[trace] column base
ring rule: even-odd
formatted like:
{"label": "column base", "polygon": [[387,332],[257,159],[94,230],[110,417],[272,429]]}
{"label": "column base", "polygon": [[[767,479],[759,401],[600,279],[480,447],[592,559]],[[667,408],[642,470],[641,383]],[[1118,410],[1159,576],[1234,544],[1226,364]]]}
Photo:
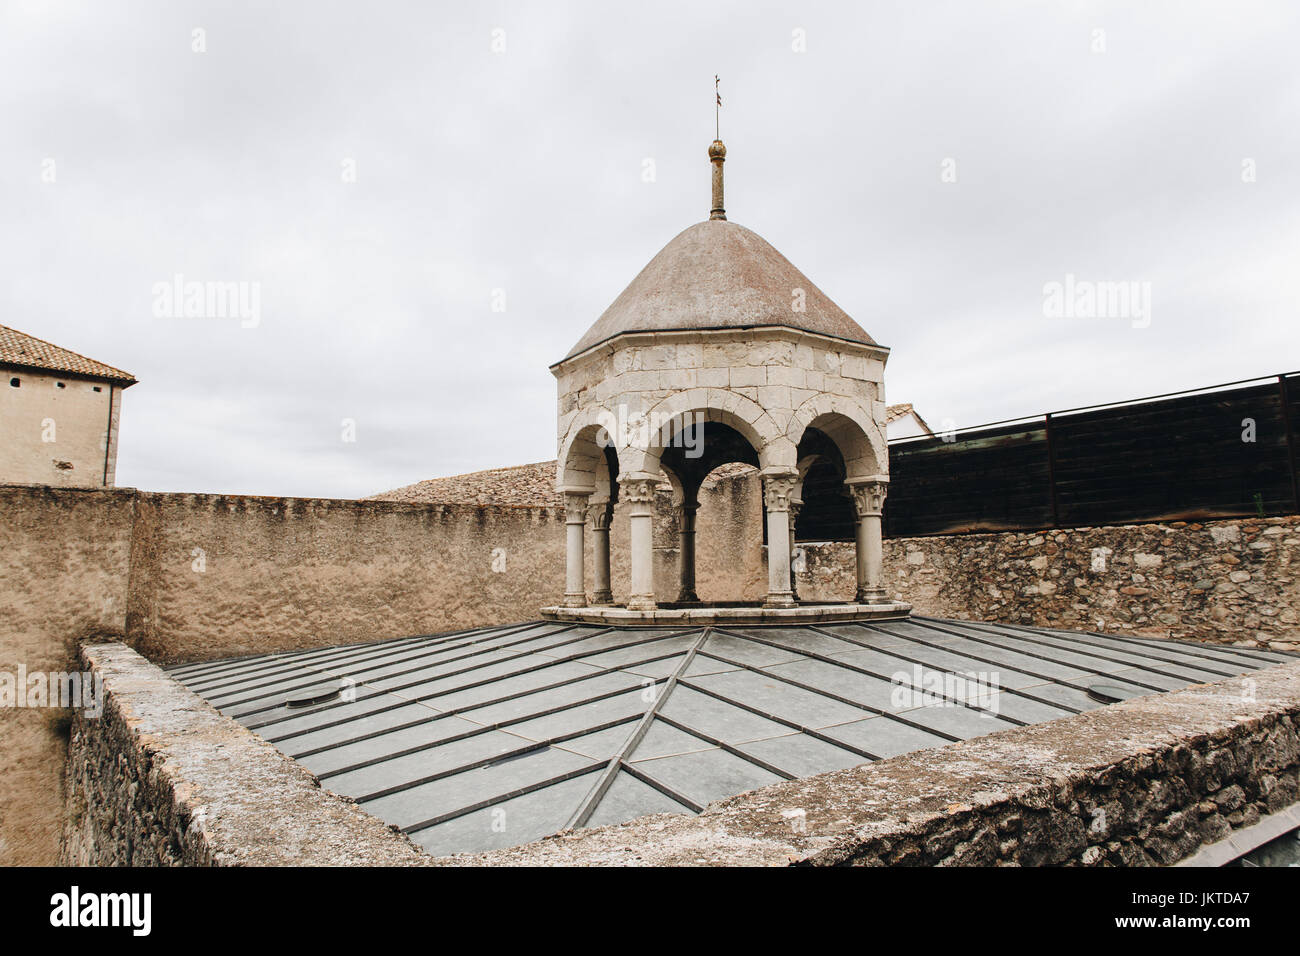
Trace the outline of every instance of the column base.
{"label": "column base", "polygon": [[676,603],[701,603],[701,600],[696,592],[692,589],[682,589],[676,599]]}
{"label": "column base", "polygon": [[855,601],[860,604],[886,604],[893,603],[893,599],[889,596],[887,591],[883,588],[859,588],[855,597]]}
{"label": "column base", "polygon": [[612,606],[614,602],[611,590],[598,590],[591,595],[591,606]]}
{"label": "column base", "polygon": [[797,603],[792,592],[773,592],[768,594],[763,604],[764,608],[788,608],[797,606]]}
{"label": "column base", "polygon": [[585,594],[567,594],[564,595],[563,606],[568,607],[583,607],[588,606],[587,598]]}
{"label": "column base", "polygon": [[635,595],[629,597],[626,607],[630,611],[652,611],[658,609],[653,595]]}

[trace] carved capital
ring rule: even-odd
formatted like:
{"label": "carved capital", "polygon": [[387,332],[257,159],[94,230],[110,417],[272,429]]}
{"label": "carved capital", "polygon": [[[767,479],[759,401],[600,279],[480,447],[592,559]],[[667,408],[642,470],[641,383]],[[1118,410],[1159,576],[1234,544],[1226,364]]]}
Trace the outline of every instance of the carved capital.
{"label": "carved capital", "polygon": [[762,476],[766,508],[767,512],[786,512],[790,510],[791,498],[798,484],[798,474],[778,474],[766,474]]}
{"label": "carved capital", "polygon": [[587,519],[587,505],[589,494],[566,493],[564,495],[564,504],[567,524],[583,524]]}
{"label": "carved capital", "polygon": [[694,533],[695,529],[696,516],[699,509],[698,503],[680,505],[677,509],[677,515],[681,533]]}
{"label": "carved capital", "polygon": [[586,517],[593,530],[598,531],[608,531],[610,526],[610,513],[608,501],[599,501],[588,505]]}
{"label": "carved capital", "polygon": [[855,517],[860,518],[881,515],[888,490],[888,480],[872,479],[865,481],[852,483],[848,485],[855,509]]}
{"label": "carved capital", "polygon": [[639,506],[646,506],[654,503],[658,481],[656,477],[632,475],[619,480],[620,493],[619,498],[630,505]]}

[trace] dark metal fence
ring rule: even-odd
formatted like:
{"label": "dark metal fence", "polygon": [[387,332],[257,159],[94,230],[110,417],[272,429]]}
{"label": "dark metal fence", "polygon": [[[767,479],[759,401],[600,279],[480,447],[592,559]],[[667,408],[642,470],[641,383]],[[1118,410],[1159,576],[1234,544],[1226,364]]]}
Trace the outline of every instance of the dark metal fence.
{"label": "dark metal fence", "polygon": [[1300,511],[1295,451],[1300,440],[1300,372],[1127,402],[1050,413],[1039,418],[999,423],[940,436],[902,440],[890,444],[891,483],[884,516],[886,535],[898,537],[996,530],[1016,530],[1291,513]]}

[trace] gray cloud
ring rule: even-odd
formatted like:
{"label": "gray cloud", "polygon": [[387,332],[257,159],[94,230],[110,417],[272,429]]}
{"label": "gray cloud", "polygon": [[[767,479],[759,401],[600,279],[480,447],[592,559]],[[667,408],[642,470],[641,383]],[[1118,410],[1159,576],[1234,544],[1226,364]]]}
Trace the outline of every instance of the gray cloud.
{"label": "gray cloud", "polygon": [[[0,193],[4,323],[133,371],[142,382],[126,394],[118,481],[148,489],[352,496],[461,471],[553,457],[554,382],[548,371],[664,242],[707,214],[713,73],[722,73],[729,216],[764,235],[893,352],[887,372],[889,398],[959,425],[1281,371],[1297,362],[1300,75],[1293,69],[1299,12],[1288,4],[752,3],[237,4],[212,2],[8,3],[0,16]],[[1150,281],[1154,308],[1149,329],[1120,320],[1043,318],[1043,286],[1069,272],[1085,279]],[[151,288],[179,272],[192,279],[260,282],[263,318],[255,329],[222,319],[155,318]],[[191,29],[206,30],[207,53],[191,52]],[[957,183],[941,182],[941,162],[955,159]],[[1257,163],[1258,182],[1241,182],[1242,160]],[[506,52],[491,52],[493,28],[505,29]],[[343,419],[356,420],[356,443],[341,441]],[[57,182],[40,181],[45,159],[56,160]],[[793,30],[806,30],[807,52],[792,52]],[[493,289],[505,290],[506,312],[491,311]],[[1095,29],[1105,30],[1106,52],[1091,52]],[[341,181],[344,161],[355,160],[356,183]],[[655,182],[642,182],[644,160],[655,161]]]}

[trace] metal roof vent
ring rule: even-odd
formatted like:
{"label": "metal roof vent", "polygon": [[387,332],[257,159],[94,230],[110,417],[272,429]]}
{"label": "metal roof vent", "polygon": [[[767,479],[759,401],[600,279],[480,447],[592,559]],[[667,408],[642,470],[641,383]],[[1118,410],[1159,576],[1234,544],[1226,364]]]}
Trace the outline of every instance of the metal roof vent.
{"label": "metal roof vent", "polygon": [[340,697],[340,688],[336,686],[322,686],[324,687],[308,688],[303,690],[300,696],[286,698],[283,705],[290,708],[303,707],[330,702]]}

